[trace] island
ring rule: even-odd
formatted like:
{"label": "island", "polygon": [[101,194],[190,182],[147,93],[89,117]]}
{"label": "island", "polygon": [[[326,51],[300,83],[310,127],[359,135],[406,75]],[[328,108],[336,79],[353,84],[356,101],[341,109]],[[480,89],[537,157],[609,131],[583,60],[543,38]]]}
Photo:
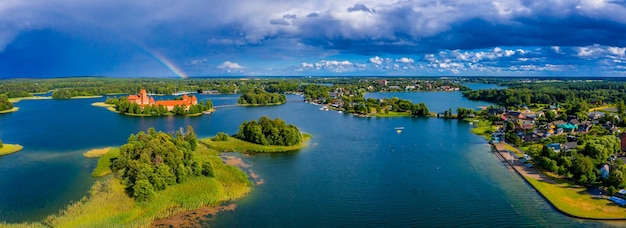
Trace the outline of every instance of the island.
{"label": "island", "polygon": [[206,113],[207,114],[214,111],[212,102],[209,98],[204,102],[198,102],[198,99],[193,95],[189,96],[186,94],[173,100],[155,100],[154,97],[149,96],[145,89],[141,89],[139,94],[119,98],[115,97],[108,97],[104,103],[94,103],[93,106],[105,107],[109,110],[131,116],[166,116],[171,115],[194,116],[199,116]]}
{"label": "island", "polygon": [[54,227],[114,227],[120,225],[138,227],[146,227],[158,219],[165,218],[183,212],[197,209],[204,206],[218,206],[222,203],[242,197],[252,190],[252,184],[245,173],[236,167],[224,164],[216,151],[198,144],[194,130],[191,126],[177,131],[172,135],[150,129],[130,136],[127,143],[118,148],[111,149],[99,159],[98,164],[94,172],[99,169],[105,173],[116,173],[115,176],[99,180],[92,186],[88,196],[67,206],[67,208],[56,215],[49,216],[43,225]]}
{"label": "island", "polygon": [[3,144],[3,143],[0,139],[0,156],[15,153],[21,151],[23,148],[24,147],[18,144]]}
{"label": "island", "polygon": [[274,93],[269,93],[263,90],[255,88],[253,91],[242,94],[237,101],[239,105],[244,106],[256,106],[277,105],[286,103],[286,97],[284,94]]}
{"label": "island", "polygon": [[312,136],[309,134],[302,134],[297,127],[291,124],[287,124],[282,120],[278,118],[273,120],[266,116],[259,118],[258,122],[254,120],[250,121],[245,121],[240,125],[239,130],[234,136],[230,136],[226,133],[220,132],[213,138],[200,139],[200,142],[209,148],[224,152],[229,152],[268,153],[295,151],[305,147]]}
{"label": "island", "polygon": [[478,112],[458,109],[458,118],[466,119],[475,126],[471,132],[485,136],[493,146],[495,154],[519,174],[558,210],[567,215],[578,218],[604,220],[626,219],[626,211],[623,207],[626,203],[626,167],[625,163],[626,139],[625,127],[626,109],[622,83],[607,81],[581,83],[574,81],[543,81],[539,80],[522,82],[509,80],[499,82],[509,88],[501,89],[466,91],[462,94],[470,99],[496,102],[500,107],[488,107]]}

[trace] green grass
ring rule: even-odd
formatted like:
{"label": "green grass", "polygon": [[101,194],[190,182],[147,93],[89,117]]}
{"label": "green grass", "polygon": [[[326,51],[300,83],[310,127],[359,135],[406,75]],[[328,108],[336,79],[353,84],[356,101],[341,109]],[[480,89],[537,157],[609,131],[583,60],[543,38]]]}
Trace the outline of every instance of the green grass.
{"label": "green grass", "polygon": [[525,178],[528,182],[559,210],[571,216],[590,219],[626,219],[626,208],[621,207],[609,201],[605,198],[595,198],[586,193],[586,189],[585,188],[561,179],[555,179],[558,184],[553,184],[530,178]]}
{"label": "green grass", "polygon": [[183,183],[171,186],[164,190],[157,192],[157,196],[146,202],[137,202],[130,198],[124,191],[124,187],[117,178],[109,177],[100,182],[96,182],[90,191],[90,196],[68,206],[57,215],[49,216],[44,222],[47,226],[56,227],[147,227],[155,220],[168,217],[186,211],[194,210],[204,206],[217,206],[223,202],[230,201],[243,197],[251,191],[253,186],[245,173],[236,167],[225,165],[218,156],[219,152],[201,147],[196,152],[196,159],[203,161],[210,161],[214,168],[215,177],[208,177],[202,176],[191,178]]}
{"label": "green grass", "polygon": [[52,99],[52,97],[48,96],[47,97],[41,96],[32,96],[30,97],[25,97],[9,98],[8,100],[13,103],[15,103],[19,102],[23,100],[35,100],[48,99]]}
{"label": "green grass", "polygon": [[408,117],[412,116],[412,113],[408,112],[398,112],[390,111],[387,113],[382,112],[380,113],[374,113],[370,114],[371,116],[382,117]]}
{"label": "green grass", "polygon": [[18,152],[22,150],[23,148],[24,147],[18,144],[3,144],[3,146],[4,147],[0,148],[0,156],[9,154]]}
{"label": "green grass", "polygon": [[303,142],[297,145],[289,146],[285,146],[263,145],[252,143],[238,139],[233,137],[229,137],[227,141],[214,141],[209,138],[200,139],[200,142],[208,146],[209,148],[224,152],[245,152],[262,153],[266,153],[285,152],[298,150],[303,148],[307,146],[309,141],[312,136],[309,134],[303,133]]}
{"label": "green grass", "polygon": [[483,136],[486,140],[491,140],[491,133],[495,131],[495,126],[493,126],[491,121],[481,119],[477,122],[471,120],[474,126],[471,130],[472,133]]}
{"label": "green grass", "polygon": [[108,153],[110,151],[111,147],[105,147],[107,148],[94,149],[90,150],[82,155],[85,157],[88,158],[95,158],[103,156],[103,155]]}
{"label": "green grass", "polygon": [[92,173],[93,178],[94,177],[101,177],[111,173],[112,172],[110,168],[111,163],[111,159],[119,156],[120,154],[119,148],[111,148],[109,151],[98,159],[98,163],[96,167],[94,169]]}
{"label": "green grass", "polygon": [[19,107],[13,107],[13,108],[6,110],[0,111],[0,114],[11,113],[11,112],[15,112],[19,110]]}

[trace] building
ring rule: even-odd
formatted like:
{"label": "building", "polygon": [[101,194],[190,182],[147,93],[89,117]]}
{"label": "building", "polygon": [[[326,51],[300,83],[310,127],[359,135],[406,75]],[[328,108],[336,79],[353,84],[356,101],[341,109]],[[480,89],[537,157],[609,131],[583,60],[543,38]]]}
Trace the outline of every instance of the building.
{"label": "building", "polygon": [[167,108],[168,111],[172,111],[175,106],[185,107],[188,110],[190,106],[198,104],[198,100],[194,95],[190,96],[186,94],[183,95],[181,100],[159,100],[155,102],[154,98],[148,96],[145,89],[141,89],[139,94],[133,95],[128,95],[128,101],[131,103],[136,103],[142,107],[148,105],[160,106],[161,105]]}

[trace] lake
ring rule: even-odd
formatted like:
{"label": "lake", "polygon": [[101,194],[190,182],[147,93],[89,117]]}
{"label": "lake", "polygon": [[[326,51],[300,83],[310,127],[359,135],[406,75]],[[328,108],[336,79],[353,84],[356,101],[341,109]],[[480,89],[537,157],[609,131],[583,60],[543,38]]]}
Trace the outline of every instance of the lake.
{"label": "lake", "polygon": [[[64,207],[68,202],[79,200],[96,180],[89,176],[97,161],[81,157],[86,150],[124,144],[129,134],[152,127],[169,132],[191,124],[201,138],[211,136],[220,131],[235,134],[241,121],[256,119],[264,115],[274,118],[279,117],[313,135],[309,147],[292,153],[244,155],[232,153],[251,165],[250,170],[259,175],[264,183],[255,187],[251,194],[234,202],[237,206],[236,210],[221,213],[213,218],[201,221],[203,225],[218,227],[309,227],[332,226],[348,227],[467,226],[602,226],[607,224],[570,218],[557,212],[514,172],[510,171],[493,155],[484,139],[469,132],[472,125],[462,121],[427,118],[360,118],[332,111],[320,111],[318,106],[304,103],[290,103],[278,106],[260,107],[235,107],[219,109],[212,114],[199,117],[161,117],[141,118],[121,115],[90,105],[105,98],[90,99],[22,101],[16,104],[20,111],[0,116],[0,137],[4,143],[17,143],[26,147],[22,152],[0,157],[0,221],[12,222],[40,220]],[[421,92],[417,93],[373,93],[366,96],[378,98],[397,96],[417,102],[426,102],[432,111],[443,111],[449,108],[463,107],[472,108],[490,104],[465,100],[458,92]],[[210,98],[215,105],[236,103],[237,95],[199,95],[200,100]],[[288,100],[300,99],[294,95],[288,95]],[[399,134],[395,127],[405,127]]]}

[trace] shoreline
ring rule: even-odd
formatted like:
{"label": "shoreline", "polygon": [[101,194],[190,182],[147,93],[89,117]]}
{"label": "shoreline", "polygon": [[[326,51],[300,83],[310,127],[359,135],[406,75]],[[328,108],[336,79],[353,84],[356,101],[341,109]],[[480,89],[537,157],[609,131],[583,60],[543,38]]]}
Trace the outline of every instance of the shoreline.
{"label": "shoreline", "polygon": [[[558,188],[572,189],[569,186],[563,187],[549,176],[534,167],[527,167],[516,157],[509,154],[512,152],[506,152],[506,150],[501,150],[495,149],[499,146],[489,142],[493,152],[496,156],[509,170],[513,170],[545,200],[557,211],[565,215],[573,218],[603,221],[626,221],[626,210],[619,206],[607,205],[607,207],[614,207],[622,210],[621,213],[624,217],[618,217],[620,218],[585,216],[563,208],[566,205],[563,205],[555,199],[549,196],[549,192],[536,185],[542,182]],[[498,143],[504,147],[516,149],[519,154],[520,151],[506,143]],[[606,204],[610,204],[606,197],[603,196],[595,199],[599,199],[606,200]],[[586,196],[594,199],[594,195],[587,194]],[[581,185],[580,189],[585,189]]]}
{"label": "shoreline", "polygon": [[13,107],[13,108],[6,110],[0,111],[0,114],[5,114],[9,113],[16,112],[19,110],[19,107]]}

